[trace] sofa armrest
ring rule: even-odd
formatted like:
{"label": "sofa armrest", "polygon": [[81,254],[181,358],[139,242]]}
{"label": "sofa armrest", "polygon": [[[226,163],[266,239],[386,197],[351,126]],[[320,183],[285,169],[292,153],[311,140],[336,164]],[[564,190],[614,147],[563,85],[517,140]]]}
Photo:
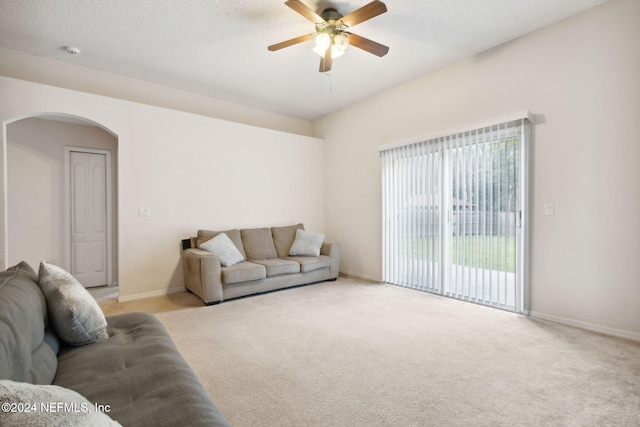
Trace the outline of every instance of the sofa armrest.
{"label": "sofa armrest", "polygon": [[336,279],[339,275],[339,269],[341,253],[341,249],[339,243],[334,243],[324,242],[321,248],[321,255],[329,256],[331,258],[330,275],[331,279]]}
{"label": "sofa armrest", "polygon": [[217,303],[223,301],[223,296],[221,278],[221,265],[219,259],[213,254],[204,250],[195,248],[191,248],[183,251],[183,259],[184,283],[186,288],[201,298],[207,304]]}

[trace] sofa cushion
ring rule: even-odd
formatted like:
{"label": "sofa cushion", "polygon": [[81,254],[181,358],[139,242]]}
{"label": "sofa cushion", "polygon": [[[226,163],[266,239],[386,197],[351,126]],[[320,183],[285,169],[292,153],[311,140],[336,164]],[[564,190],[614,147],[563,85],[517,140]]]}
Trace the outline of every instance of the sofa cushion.
{"label": "sofa cushion", "polygon": [[26,262],[22,262],[0,273],[0,379],[4,379],[39,384],[51,384],[57,369],[57,355],[59,348],[59,339],[50,326],[45,298],[37,283],[37,274]]}
{"label": "sofa cushion", "polygon": [[274,244],[270,228],[256,228],[254,229],[244,229],[240,230],[241,235],[246,257],[249,260],[255,260],[277,258],[277,253]]}
{"label": "sofa cushion", "polygon": [[255,260],[251,262],[262,265],[266,267],[266,273],[267,277],[275,276],[285,274],[300,273],[300,265],[298,262],[291,260],[286,260],[277,258],[275,259]]}
{"label": "sofa cushion", "polygon": [[[95,404],[75,391],[58,386],[50,385],[35,385],[27,383],[7,380],[0,380],[0,401],[4,404],[23,405],[16,407],[29,408],[33,410],[0,411],[0,424],[8,426],[67,426],[71,427],[92,426],[98,427],[107,426],[121,426],[121,424],[113,420],[106,414],[96,410]],[[37,405],[34,409],[33,405]]]}
{"label": "sofa cushion", "polygon": [[324,239],[324,235],[315,233],[308,232],[304,230],[298,229],[296,232],[296,236],[289,253],[290,256],[319,256]]}
{"label": "sofa cushion", "polygon": [[316,270],[323,268],[327,268],[331,266],[331,259],[329,256],[321,255],[317,257],[299,256],[301,257],[286,257],[287,260],[295,261],[299,263],[301,272],[304,273]]}
{"label": "sofa cushion", "polygon": [[245,261],[230,267],[221,267],[221,275],[222,283],[229,284],[237,283],[255,280],[260,280],[266,278],[266,266],[261,265],[246,261]]}
{"label": "sofa cushion", "polygon": [[223,231],[201,230],[198,230],[196,242],[198,249],[201,244],[213,238],[222,233],[226,234],[229,238],[234,244],[245,259],[246,256],[243,245],[240,232],[238,229]]}
{"label": "sofa cushion", "polygon": [[304,230],[304,227],[302,223],[298,223],[300,224],[295,225],[280,227],[271,227],[273,241],[276,248],[278,258],[284,258],[289,256],[289,252],[294,241],[296,236],[296,230],[300,229]]}
{"label": "sofa cushion", "polygon": [[57,266],[41,261],[39,273],[39,284],[45,296],[50,313],[52,325],[62,340],[72,345],[84,345],[108,339],[106,318],[96,301],[82,285],[69,273]]}
{"label": "sofa cushion", "polygon": [[217,256],[222,266],[227,267],[234,265],[240,262],[244,261],[244,257],[230,239],[225,233],[221,233],[213,238],[201,244],[200,248],[212,253]]}
{"label": "sofa cushion", "polygon": [[59,368],[53,384],[77,391],[93,403],[111,406],[108,416],[126,426],[225,426],[229,425],[212,402],[195,373],[180,354],[171,338],[160,321],[153,314],[138,312],[107,317],[110,339],[82,347],[69,347],[59,358]]}

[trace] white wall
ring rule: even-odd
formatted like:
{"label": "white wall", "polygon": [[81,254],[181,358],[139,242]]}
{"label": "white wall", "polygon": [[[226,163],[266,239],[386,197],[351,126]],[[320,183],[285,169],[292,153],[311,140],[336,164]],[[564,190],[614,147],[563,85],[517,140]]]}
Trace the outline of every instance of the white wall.
{"label": "white wall", "polygon": [[[6,148],[6,127],[10,122],[36,114],[56,112],[85,118],[100,124],[118,137],[118,166],[119,278],[121,299],[178,290],[183,288],[180,240],[194,235],[198,228],[220,229],[294,224],[303,221],[308,230],[324,232],[324,173],[323,142],[319,139],[229,122],[207,117],[4,77],[0,77],[0,120],[4,125],[2,146]],[[137,216],[138,207],[149,207],[152,215],[147,218]],[[1,195],[0,215],[4,216],[5,194]],[[0,259],[4,260],[6,247],[1,244]],[[6,242],[6,230],[2,229],[0,243]],[[6,183],[2,182],[0,188],[4,192]]]}
{"label": "white wall", "polygon": [[36,56],[0,47],[0,75],[100,95],[178,110],[245,124],[302,135],[311,136],[312,130],[311,121],[243,105],[140,80],[46,58]]}
{"label": "white wall", "polygon": [[[381,278],[381,203],[380,162],[377,149],[382,144],[527,110],[537,115],[542,123],[536,123],[533,154],[531,312],[535,315],[640,340],[640,291],[637,267],[640,249],[640,144],[640,2],[636,0],[613,0],[601,6],[497,48],[442,69],[315,122],[313,133],[325,139],[326,203],[326,229],[329,238],[339,240],[343,246],[342,271],[374,279]],[[555,216],[544,216],[544,203],[555,203]]]}
{"label": "white wall", "polygon": [[[65,171],[64,146],[109,150],[113,160],[117,159],[117,138],[99,127],[33,118],[12,122],[7,128],[8,238],[8,265],[14,265],[25,259],[36,270],[41,260],[45,260],[58,265],[68,267],[65,257],[65,202],[64,183]],[[116,189],[117,173],[116,161],[112,161],[112,188]],[[117,282],[117,254],[114,247],[113,255],[114,259],[112,276]],[[117,203],[113,203],[113,220],[112,229],[117,231]],[[114,246],[118,239],[114,239]]]}

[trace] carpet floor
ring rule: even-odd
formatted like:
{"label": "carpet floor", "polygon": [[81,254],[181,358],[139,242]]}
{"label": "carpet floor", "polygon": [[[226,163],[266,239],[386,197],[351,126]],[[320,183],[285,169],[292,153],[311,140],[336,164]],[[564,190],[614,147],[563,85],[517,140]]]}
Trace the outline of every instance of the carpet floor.
{"label": "carpet floor", "polygon": [[389,285],[342,278],[335,282],[329,282],[235,300],[213,306],[189,307],[157,314],[216,404],[233,426],[618,426],[640,426],[640,344],[551,323],[538,321],[523,316]]}

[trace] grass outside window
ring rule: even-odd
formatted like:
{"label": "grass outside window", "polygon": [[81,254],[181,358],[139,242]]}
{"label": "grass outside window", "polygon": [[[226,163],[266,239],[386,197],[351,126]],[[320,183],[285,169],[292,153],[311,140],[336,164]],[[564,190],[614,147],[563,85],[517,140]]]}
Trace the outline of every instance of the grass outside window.
{"label": "grass outside window", "polygon": [[[462,235],[451,237],[451,256],[452,264],[498,271],[515,272],[516,256],[515,258],[516,247],[515,236],[491,236]],[[425,261],[438,262],[439,237],[421,237],[407,240],[407,247],[411,257],[415,259],[424,259]]]}

